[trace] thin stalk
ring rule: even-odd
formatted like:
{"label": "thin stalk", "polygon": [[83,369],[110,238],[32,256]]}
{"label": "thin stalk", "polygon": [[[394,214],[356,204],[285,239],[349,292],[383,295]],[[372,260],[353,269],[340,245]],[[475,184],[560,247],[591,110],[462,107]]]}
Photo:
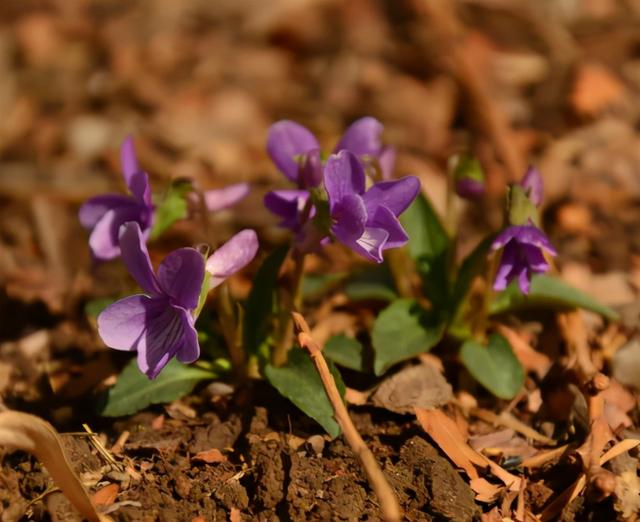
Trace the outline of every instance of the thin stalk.
{"label": "thin stalk", "polygon": [[239,325],[235,312],[229,289],[227,284],[223,283],[217,290],[216,295],[217,300],[219,317],[220,328],[225,339],[231,361],[234,374],[238,380],[243,380],[246,375],[246,354],[242,342]]}

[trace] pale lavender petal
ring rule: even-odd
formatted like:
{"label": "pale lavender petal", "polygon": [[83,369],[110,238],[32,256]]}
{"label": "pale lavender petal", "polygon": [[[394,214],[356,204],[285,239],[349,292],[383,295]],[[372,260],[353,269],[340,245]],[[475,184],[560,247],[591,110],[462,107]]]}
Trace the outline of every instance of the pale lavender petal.
{"label": "pale lavender petal", "polygon": [[543,231],[532,225],[525,226],[513,227],[518,229],[515,236],[517,241],[523,244],[533,245],[546,251],[553,256],[557,255],[557,252]]}
{"label": "pale lavender petal", "polygon": [[331,213],[331,217],[333,222],[332,231],[338,240],[348,246],[361,237],[364,232],[367,219],[367,212],[362,197],[350,193],[334,204]]}
{"label": "pale lavender petal", "polygon": [[518,282],[519,287],[522,293],[526,295],[530,292],[530,286],[531,272],[526,266],[522,266],[517,276]]}
{"label": "pale lavender petal", "polygon": [[194,327],[193,322],[193,317],[187,313],[183,313],[181,316],[183,331],[183,344],[178,350],[176,357],[180,362],[187,364],[194,362],[200,357],[200,350],[197,331]]}
{"label": "pale lavender petal", "polygon": [[144,291],[152,295],[163,295],[162,290],[154,273],[144,238],[139,225],[137,222],[128,222],[121,227],[119,240],[122,259],[130,274]]}
{"label": "pale lavender petal", "polygon": [[188,310],[192,310],[197,307],[204,277],[204,267],[205,263],[202,254],[192,248],[182,248],[169,253],[159,266],[157,278],[160,287],[166,295],[170,296],[175,303]]}
{"label": "pale lavender petal", "polygon": [[388,234],[388,236],[383,249],[396,248],[405,245],[409,239],[398,218],[386,207],[380,206],[376,211],[373,217],[369,216],[367,223],[367,227],[386,230]]}
{"label": "pale lavender petal", "polygon": [[383,130],[383,126],[379,121],[372,117],[363,117],[350,125],[334,149],[334,154],[346,149],[357,156],[377,156],[381,150],[381,135]]}
{"label": "pale lavender petal", "polygon": [[374,185],[365,193],[363,197],[369,214],[373,215],[377,207],[381,205],[387,207],[396,216],[400,215],[413,201],[420,191],[420,183],[417,177],[413,176],[407,176],[398,180],[381,182]]}
{"label": "pale lavender petal", "polygon": [[118,350],[130,351],[137,349],[137,344],[145,329],[148,313],[148,308],[152,306],[151,299],[143,295],[135,295],[120,300],[110,305],[97,316],[98,333],[105,344],[109,347]]}
{"label": "pale lavender petal", "polygon": [[101,260],[106,260],[113,259],[119,256],[121,251],[119,241],[119,235],[120,227],[125,223],[132,221],[142,221],[144,217],[138,205],[118,207],[107,211],[94,227],[89,238],[89,246],[92,253],[95,258]]}
{"label": "pale lavender petal", "polygon": [[527,170],[520,184],[527,194],[532,203],[536,206],[540,206],[543,200],[543,180],[538,170],[531,165]]}
{"label": "pale lavender petal", "polygon": [[359,160],[350,152],[343,150],[337,154],[331,155],[327,162],[325,167],[324,178],[325,187],[327,191],[331,208],[338,202],[347,195],[360,194],[364,194],[365,184],[365,174],[362,166]]}
{"label": "pale lavender petal", "polygon": [[518,258],[517,248],[510,244],[504,249],[502,254],[493,285],[493,289],[497,291],[505,290],[515,271]]}
{"label": "pale lavender petal", "polygon": [[151,379],[155,378],[166,365],[177,353],[184,344],[185,335],[184,318],[185,310],[171,305],[167,299],[152,299],[154,305],[146,319],[146,328],[137,345],[138,355],[137,360],[139,369]]}
{"label": "pale lavender petal", "polygon": [[250,185],[247,183],[238,183],[219,189],[215,189],[204,191],[204,197],[205,203],[208,210],[214,212],[226,209],[236,204],[245,197],[247,196],[250,190]]}
{"label": "pale lavender petal", "polygon": [[396,158],[396,151],[395,147],[391,146],[383,146],[379,155],[378,156],[378,164],[380,168],[382,179],[386,181],[393,179],[393,171],[395,166]]}
{"label": "pale lavender petal", "polygon": [[256,233],[253,230],[247,229],[236,234],[228,241],[214,252],[208,259],[206,263],[206,269],[210,275],[210,287],[213,288],[219,285],[226,279],[243,268],[252,261],[256,254],[259,246]]}
{"label": "pale lavender petal", "polygon": [[110,210],[123,207],[133,207],[137,208],[137,202],[128,196],[117,194],[107,194],[91,198],[80,207],[79,212],[79,219],[82,226],[86,229],[92,229],[105,214]]}
{"label": "pale lavender petal", "polygon": [[[300,220],[304,209],[309,198],[309,192],[302,190],[280,190],[267,193],[263,199],[265,207],[273,213],[282,218],[280,226],[296,231],[300,228],[301,224]],[[315,213],[315,208],[311,208],[310,219]]]}
{"label": "pale lavender petal", "polygon": [[362,236],[354,244],[350,246],[353,250],[369,260],[379,263],[383,261],[382,252],[388,238],[388,232],[382,229],[370,228],[366,228]]}
{"label": "pale lavender petal", "polygon": [[320,148],[318,141],[312,133],[302,125],[289,120],[282,120],[270,126],[267,144],[267,152],[275,164],[282,173],[291,180],[295,182],[297,181],[300,168],[300,157],[312,150]]}

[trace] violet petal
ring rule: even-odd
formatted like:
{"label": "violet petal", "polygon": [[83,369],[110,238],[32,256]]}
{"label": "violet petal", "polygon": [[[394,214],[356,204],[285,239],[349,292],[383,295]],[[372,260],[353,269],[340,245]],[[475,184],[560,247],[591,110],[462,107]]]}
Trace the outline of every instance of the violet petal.
{"label": "violet petal", "polygon": [[106,194],[91,198],[83,204],[79,210],[79,219],[82,226],[86,229],[92,229],[104,215],[109,210],[122,207],[137,207],[137,203],[132,198],[128,196],[117,194]]}
{"label": "violet petal", "polygon": [[413,176],[407,176],[397,180],[380,182],[375,184],[364,194],[363,198],[367,207],[367,211],[372,214],[377,206],[381,205],[387,207],[396,216],[400,215],[413,201],[417,196],[420,189],[420,183],[417,177]]}
{"label": "violet petal", "polygon": [[[273,191],[266,194],[263,201],[266,208],[276,215],[282,218],[281,226],[295,231],[299,229],[301,223],[299,222],[301,214],[309,197],[309,192],[302,190],[279,190]],[[314,214],[313,210],[310,217]]]}
{"label": "violet petal", "polygon": [[207,209],[212,212],[218,211],[229,208],[234,205],[247,196],[250,190],[250,184],[242,182],[242,183],[233,184],[223,188],[204,191],[204,198]]}
{"label": "violet petal", "polygon": [[325,168],[324,179],[325,187],[327,191],[331,209],[339,201],[347,195],[360,194],[364,194],[365,184],[365,174],[362,166],[357,157],[348,151],[344,150],[337,154],[331,155],[326,164]]}
{"label": "violet petal", "polygon": [[377,263],[381,263],[383,260],[382,252],[386,243],[388,237],[388,233],[386,230],[374,228],[366,228],[362,235],[351,247],[352,249],[366,258]]}
{"label": "violet petal", "polygon": [[367,227],[382,229],[388,232],[388,236],[383,249],[396,248],[405,245],[408,241],[408,237],[400,222],[393,212],[386,207],[380,206],[376,211],[373,217],[367,221]]}
{"label": "violet petal", "polygon": [[136,222],[143,219],[142,212],[138,205],[118,207],[107,211],[93,228],[89,238],[89,247],[94,257],[101,260],[106,260],[113,259],[119,256],[121,251],[119,240],[119,234],[120,228],[124,223],[131,222]]}
{"label": "violet petal", "polygon": [[367,219],[367,213],[363,199],[359,195],[353,194],[348,194],[334,204],[331,212],[331,216],[333,223],[332,230],[338,240],[348,246],[361,237],[364,232]]}
{"label": "violet petal", "polygon": [[200,348],[198,340],[198,334],[193,324],[193,320],[192,315],[186,312],[181,313],[181,317],[183,332],[183,343],[176,353],[176,358],[181,362],[187,364],[194,362],[200,357]]}
{"label": "violet petal", "polygon": [[509,243],[507,245],[502,253],[494,281],[493,289],[497,291],[505,290],[515,270],[518,259],[517,245]]}
{"label": "violet petal", "polygon": [[531,165],[527,170],[520,184],[527,194],[532,203],[536,206],[540,206],[543,200],[544,191],[542,178],[538,170]]}
{"label": "violet petal", "polygon": [[256,254],[259,246],[257,235],[254,230],[245,229],[235,235],[212,254],[208,259],[206,263],[206,269],[210,275],[210,288],[216,287],[229,277],[243,268],[252,261]]}
{"label": "violet petal", "polygon": [[138,222],[127,222],[120,228],[120,245],[122,260],[133,278],[144,291],[152,295],[163,295],[162,290],[154,273],[145,241]]}
{"label": "violet petal", "polygon": [[383,146],[378,156],[378,164],[380,168],[381,174],[383,180],[388,181],[393,178],[393,171],[395,166],[396,158],[396,151],[395,147],[391,146]]}
{"label": "violet petal", "polygon": [[150,305],[152,299],[143,295],[134,295],[120,300],[110,305],[99,314],[97,318],[98,332],[104,343],[108,346],[117,350],[131,351],[137,349],[137,344],[146,327],[147,309]]}
{"label": "violet petal", "polygon": [[379,121],[372,117],[364,117],[352,123],[347,129],[334,149],[334,154],[346,149],[357,156],[369,155],[367,156],[376,156],[380,153],[381,147],[381,135],[383,130],[383,126]]}
{"label": "violet petal", "polygon": [[202,254],[193,248],[182,248],[169,253],[161,263],[158,269],[157,279],[160,287],[175,303],[186,309],[193,309],[197,307],[204,277],[204,267],[205,263]]}
{"label": "violet petal", "polygon": [[270,127],[267,142],[267,152],[277,167],[286,177],[295,182],[297,181],[300,168],[300,157],[311,150],[320,148],[318,141],[312,133],[303,126],[295,122],[288,120],[282,120],[277,122]]}

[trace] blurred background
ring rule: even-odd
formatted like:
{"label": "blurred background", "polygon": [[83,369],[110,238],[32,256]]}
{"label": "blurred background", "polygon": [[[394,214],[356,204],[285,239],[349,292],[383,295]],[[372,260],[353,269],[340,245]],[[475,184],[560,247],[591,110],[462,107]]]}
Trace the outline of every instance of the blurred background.
{"label": "blurred background", "polygon": [[[462,249],[474,242],[480,231],[500,226],[505,182],[519,178],[529,162],[539,166],[547,186],[545,225],[561,253],[559,266],[565,279],[612,305],[636,302],[640,278],[640,3],[636,0],[349,0],[217,0],[150,1],[110,0],[3,0],[0,4],[0,297],[3,318],[29,317],[30,325],[46,325],[52,315],[73,312],[88,297],[113,294],[121,283],[117,266],[91,266],[84,232],[77,222],[77,207],[91,195],[123,190],[117,148],[127,134],[134,134],[141,163],[150,174],[155,191],[162,191],[168,179],[187,176],[206,189],[246,180],[254,184],[252,195],[233,211],[214,217],[220,227],[256,226],[267,242],[277,240],[273,218],[259,205],[265,190],[287,184],[265,155],[268,125],[281,118],[295,119],[311,129],[329,151],[347,125],[360,116],[373,115],[385,124],[385,141],[398,148],[397,175],[416,174],[440,209],[444,205],[447,161],[451,154],[468,149],[479,157],[489,177],[486,202],[466,210]],[[24,321],[2,320],[0,339],[15,338],[24,332]],[[198,232],[182,224],[174,230],[181,244],[197,240]]]}

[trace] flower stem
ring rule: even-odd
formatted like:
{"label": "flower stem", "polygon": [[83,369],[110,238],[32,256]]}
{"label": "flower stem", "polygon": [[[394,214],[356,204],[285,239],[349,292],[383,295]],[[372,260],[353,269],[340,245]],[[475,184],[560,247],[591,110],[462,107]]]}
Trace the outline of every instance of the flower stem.
{"label": "flower stem", "polygon": [[281,300],[281,314],[279,327],[276,338],[277,340],[272,352],[272,364],[277,367],[284,365],[287,360],[287,354],[293,342],[293,320],[291,314],[292,311],[300,310],[302,306],[302,301],[301,284],[304,271],[304,262],[306,254],[299,251],[294,248],[290,251],[294,264],[291,282],[290,291],[283,294]]}
{"label": "flower stem", "polygon": [[216,293],[218,308],[220,328],[225,339],[232,365],[234,374],[238,380],[243,380],[246,375],[246,356],[242,342],[240,325],[242,321],[238,321],[235,312],[229,289],[227,284],[223,283],[218,289]]}

